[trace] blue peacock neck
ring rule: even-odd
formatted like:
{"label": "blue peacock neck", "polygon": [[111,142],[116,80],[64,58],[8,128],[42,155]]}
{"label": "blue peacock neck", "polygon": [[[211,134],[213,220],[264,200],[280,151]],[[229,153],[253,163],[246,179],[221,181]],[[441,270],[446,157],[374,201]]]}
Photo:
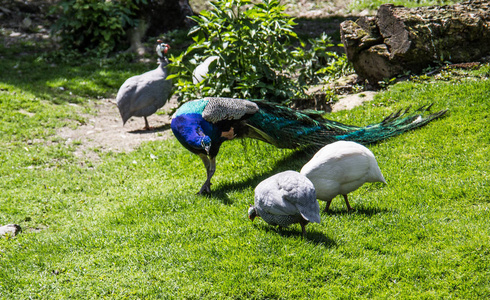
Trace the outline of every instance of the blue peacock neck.
{"label": "blue peacock neck", "polygon": [[[189,150],[194,153],[200,153],[208,155],[212,157],[216,156],[222,143],[225,139],[221,137],[221,130],[212,124],[203,119],[201,115],[196,113],[191,113],[187,114],[183,114],[176,116],[172,119],[171,128],[177,139]],[[207,136],[211,141],[211,145],[209,153],[206,152],[203,143],[203,142]]]}

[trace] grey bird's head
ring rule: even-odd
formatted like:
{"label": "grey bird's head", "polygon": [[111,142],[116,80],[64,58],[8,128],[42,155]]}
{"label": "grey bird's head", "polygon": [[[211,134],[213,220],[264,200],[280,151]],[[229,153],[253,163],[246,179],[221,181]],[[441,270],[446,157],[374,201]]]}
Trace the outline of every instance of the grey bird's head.
{"label": "grey bird's head", "polygon": [[257,212],[254,206],[252,205],[251,204],[248,210],[248,217],[253,223],[253,221],[257,216]]}
{"label": "grey bird's head", "polygon": [[156,51],[159,58],[164,58],[170,48],[170,46],[159,39],[157,42],[158,43],[156,47]]}

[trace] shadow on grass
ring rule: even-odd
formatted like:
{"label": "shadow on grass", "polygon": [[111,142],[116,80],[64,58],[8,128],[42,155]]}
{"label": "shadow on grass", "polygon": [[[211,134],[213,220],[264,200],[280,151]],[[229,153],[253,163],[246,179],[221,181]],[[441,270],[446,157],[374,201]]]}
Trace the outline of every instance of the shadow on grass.
{"label": "shadow on grass", "polygon": [[244,189],[257,186],[260,182],[278,173],[288,170],[292,170],[299,171],[304,164],[312,157],[314,153],[309,153],[312,152],[307,150],[305,151],[297,151],[293,152],[282,160],[278,161],[272,170],[264,173],[258,174],[243,181],[237,182],[226,182],[222,184],[220,183],[214,190],[212,187],[212,194],[206,196],[221,200],[225,204],[233,204],[233,200],[229,198],[228,193],[232,191]]}
{"label": "shadow on grass", "polygon": [[156,127],[151,127],[151,129],[149,130],[144,129],[140,129],[129,131],[128,132],[128,133],[133,134],[145,134],[158,132],[165,131],[170,129],[170,124],[166,124]]}
{"label": "shadow on grass", "polygon": [[[303,39],[318,38],[322,33],[326,33],[332,40],[332,44],[336,45],[341,43],[340,24],[347,20],[356,20],[358,17],[347,16],[334,15],[327,17],[316,17],[312,18],[308,17],[300,17],[295,19],[296,24],[294,27],[294,31]],[[334,51],[340,53],[344,53],[343,47],[335,46],[329,48],[329,51]]]}
{"label": "shadow on grass", "polygon": [[354,206],[350,212],[345,208],[335,209],[330,209],[329,211],[325,212],[321,211],[321,215],[336,215],[336,216],[340,215],[359,214],[364,215],[369,217],[380,214],[392,212],[392,211],[385,208],[369,207],[363,207],[362,205],[355,207]]}
{"label": "shadow on grass", "polygon": [[[255,227],[260,230],[264,230],[267,232],[272,232],[280,235],[285,238],[296,237],[303,238],[302,232],[300,228],[295,228],[298,226],[286,227],[287,228],[276,226],[272,226],[265,223],[259,224],[254,224]],[[315,230],[310,226],[306,226],[306,235],[304,238],[305,241],[308,241],[318,245],[321,245],[327,247],[333,247],[337,245],[335,241],[328,237],[323,233]]]}

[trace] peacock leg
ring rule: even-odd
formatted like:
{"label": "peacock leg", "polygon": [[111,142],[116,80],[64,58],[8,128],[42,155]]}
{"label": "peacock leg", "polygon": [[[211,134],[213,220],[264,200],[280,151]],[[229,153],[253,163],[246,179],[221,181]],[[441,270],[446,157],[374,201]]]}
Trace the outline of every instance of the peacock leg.
{"label": "peacock leg", "polygon": [[151,128],[150,127],[146,116],[144,116],[145,123],[145,127],[142,129],[146,130],[150,130]]}
{"label": "peacock leg", "polygon": [[211,192],[211,179],[215,172],[216,168],[216,158],[212,156],[211,160],[207,155],[203,154],[199,154],[199,156],[203,162],[206,169],[207,174],[207,178],[205,182],[202,186],[198,194],[210,194]]}
{"label": "peacock leg", "polygon": [[352,209],[349,203],[348,199],[347,194],[344,194],[343,196],[345,200],[348,211],[351,211]]}
{"label": "peacock leg", "polygon": [[329,209],[331,203],[333,199],[328,200],[325,202],[327,202],[324,210],[323,211],[323,212],[327,212]]}

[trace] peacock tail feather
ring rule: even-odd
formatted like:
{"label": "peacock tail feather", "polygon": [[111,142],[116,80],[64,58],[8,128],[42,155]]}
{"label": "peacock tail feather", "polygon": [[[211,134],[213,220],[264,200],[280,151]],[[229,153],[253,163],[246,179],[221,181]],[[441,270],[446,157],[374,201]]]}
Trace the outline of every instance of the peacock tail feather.
{"label": "peacock tail feather", "polygon": [[416,128],[421,127],[435,119],[436,119],[445,114],[447,110],[442,110],[432,114],[430,114],[430,110],[432,104],[418,108],[413,114],[408,114],[411,107],[393,113],[380,122],[375,124],[369,125],[336,137],[337,140],[347,140],[357,142],[363,144],[371,144],[403,133]]}
{"label": "peacock tail feather", "polygon": [[341,140],[347,140],[357,142],[363,144],[369,144],[392,137],[415,128],[420,127],[437,118],[443,115],[448,110],[442,110],[436,113],[423,116],[428,112],[432,105],[424,106],[416,110],[414,114],[408,115],[410,107],[404,110],[397,111],[378,123],[362,127],[348,125],[326,119],[313,118],[301,112],[282,106],[260,100],[253,100],[260,108],[258,112],[253,115],[247,120],[247,125],[251,128],[246,136],[267,142],[279,148],[317,147],[321,147],[329,143]]}

